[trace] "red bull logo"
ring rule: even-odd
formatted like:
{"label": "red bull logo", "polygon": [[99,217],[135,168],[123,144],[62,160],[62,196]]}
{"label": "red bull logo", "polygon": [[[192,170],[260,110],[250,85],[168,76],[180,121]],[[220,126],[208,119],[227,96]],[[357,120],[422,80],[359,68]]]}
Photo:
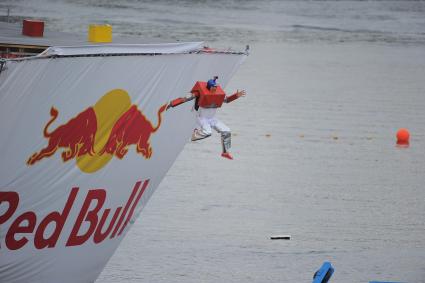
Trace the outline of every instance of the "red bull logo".
{"label": "red bull logo", "polygon": [[52,156],[60,147],[65,148],[61,155],[64,162],[79,156],[86,154],[94,155],[94,140],[97,129],[96,115],[92,107],[90,107],[73,118],[65,124],[60,126],[50,133],[48,131],[48,127],[55,121],[58,116],[58,112],[53,106],[50,113],[52,117],[43,130],[44,137],[48,139],[48,145],[39,152],[34,153],[27,161],[27,165],[32,165],[37,162],[46,157]]}
{"label": "red bull logo", "polygon": [[52,106],[50,113],[51,117],[44,128],[43,133],[44,137],[48,140],[47,146],[30,156],[27,161],[27,165],[31,166],[45,158],[53,156],[58,150],[62,149],[61,155],[63,162],[67,162],[72,159],[76,159],[77,166],[84,172],[88,173],[92,173],[97,171],[103,167],[115,156],[122,160],[133,144],[137,153],[141,155],[146,159],[151,158],[153,151],[149,141],[151,135],[157,131],[160,127],[162,119],[162,114],[167,108],[167,104],[162,105],[157,112],[157,124],[154,126],[137,107],[137,105],[132,105],[130,98],[127,92],[121,89],[116,89],[107,93],[93,106],[88,108],[74,117],[64,124],[57,127],[51,132],[49,129],[59,115],[59,111]]}
{"label": "red bull logo", "polygon": [[122,159],[128,151],[128,147],[133,144],[136,145],[136,152],[143,155],[146,158],[150,158],[152,154],[152,149],[149,143],[149,138],[150,134],[155,132],[159,129],[161,122],[161,113],[166,109],[167,105],[165,103],[158,111],[158,124],[154,127],[138,109],[136,105],[131,106],[129,110],[123,114],[123,115],[115,124],[107,142],[103,149],[100,152],[100,154],[108,153],[114,155],[120,159]]}

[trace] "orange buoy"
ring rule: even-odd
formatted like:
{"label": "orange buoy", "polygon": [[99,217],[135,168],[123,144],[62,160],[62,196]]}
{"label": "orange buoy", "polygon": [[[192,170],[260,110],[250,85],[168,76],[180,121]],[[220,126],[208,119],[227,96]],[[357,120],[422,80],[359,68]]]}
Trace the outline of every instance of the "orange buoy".
{"label": "orange buoy", "polygon": [[410,145],[409,144],[409,142],[410,134],[408,130],[404,128],[402,128],[398,130],[396,135],[397,139],[397,145],[406,146]]}

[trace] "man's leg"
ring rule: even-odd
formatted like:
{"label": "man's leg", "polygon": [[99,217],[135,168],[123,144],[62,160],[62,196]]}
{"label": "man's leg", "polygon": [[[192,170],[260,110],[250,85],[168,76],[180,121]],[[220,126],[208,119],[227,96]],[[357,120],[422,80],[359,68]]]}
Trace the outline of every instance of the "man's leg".
{"label": "man's leg", "polygon": [[192,141],[195,141],[203,139],[211,136],[212,132],[211,126],[210,125],[207,119],[199,117],[198,116],[198,121],[199,127],[194,129],[194,131],[192,135]]}
{"label": "man's leg", "polygon": [[231,133],[230,128],[228,128],[225,124],[220,121],[216,119],[214,120],[213,127],[214,129],[221,134],[222,150],[223,150],[222,155],[224,157],[229,159],[233,159],[232,155],[228,152],[231,147]]}

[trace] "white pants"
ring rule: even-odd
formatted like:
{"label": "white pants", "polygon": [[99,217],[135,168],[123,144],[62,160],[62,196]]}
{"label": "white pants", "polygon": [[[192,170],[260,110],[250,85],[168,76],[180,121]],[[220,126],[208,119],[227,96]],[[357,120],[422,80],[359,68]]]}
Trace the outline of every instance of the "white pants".
{"label": "white pants", "polygon": [[211,135],[212,133],[212,129],[213,129],[220,133],[230,132],[230,128],[229,128],[222,122],[215,117],[216,112],[216,108],[205,108],[199,107],[198,112],[198,123],[200,127],[200,131],[205,135]]}
{"label": "white pants", "polygon": [[217,108],[205,108],[199,107],[198,112],[198,121],[199,127],[197,131],[196,128],[192,137],[192,141],[193,141],[209,137],[212,133],[212,128],[221,134],[222,147],[223,153],[227,153],[231,146],[231,136],[230,129],[223,123],[215,117],[216,112]]}

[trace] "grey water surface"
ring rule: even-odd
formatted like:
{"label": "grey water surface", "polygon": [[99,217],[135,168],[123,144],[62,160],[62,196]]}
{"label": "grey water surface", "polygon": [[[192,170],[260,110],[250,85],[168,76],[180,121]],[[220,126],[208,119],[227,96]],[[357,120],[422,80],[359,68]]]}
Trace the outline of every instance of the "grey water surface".
{"label": "grey water surface", "polygon": [[[140,216],[96,282],[311,282],[314,273],[324,261],[330,261],[336,270],[330,282],[399,281],[413,283],[425,282],[425,1],[248,1],[178,1],[44,0],[20,1],[2,0],[0,10],[11,8],[11,19],[17,21],[26,17],[43,18],[50,29],[86,33],[88,23],[110,23],[115,34],[184,41],[201,40],[213,47],[243,49],[250,44],[251,54],[225,90],[229,93],[237,89],[246,89],[247,96],[221,109],[218,117],[233,130],[233,161],[221,159],[219,134],[200,142],[188,143]],[[395,147],[395,133],[402,126],[411,131],[410,148]],[[270,235],[291,234],[292,240],[270,240]]]}

